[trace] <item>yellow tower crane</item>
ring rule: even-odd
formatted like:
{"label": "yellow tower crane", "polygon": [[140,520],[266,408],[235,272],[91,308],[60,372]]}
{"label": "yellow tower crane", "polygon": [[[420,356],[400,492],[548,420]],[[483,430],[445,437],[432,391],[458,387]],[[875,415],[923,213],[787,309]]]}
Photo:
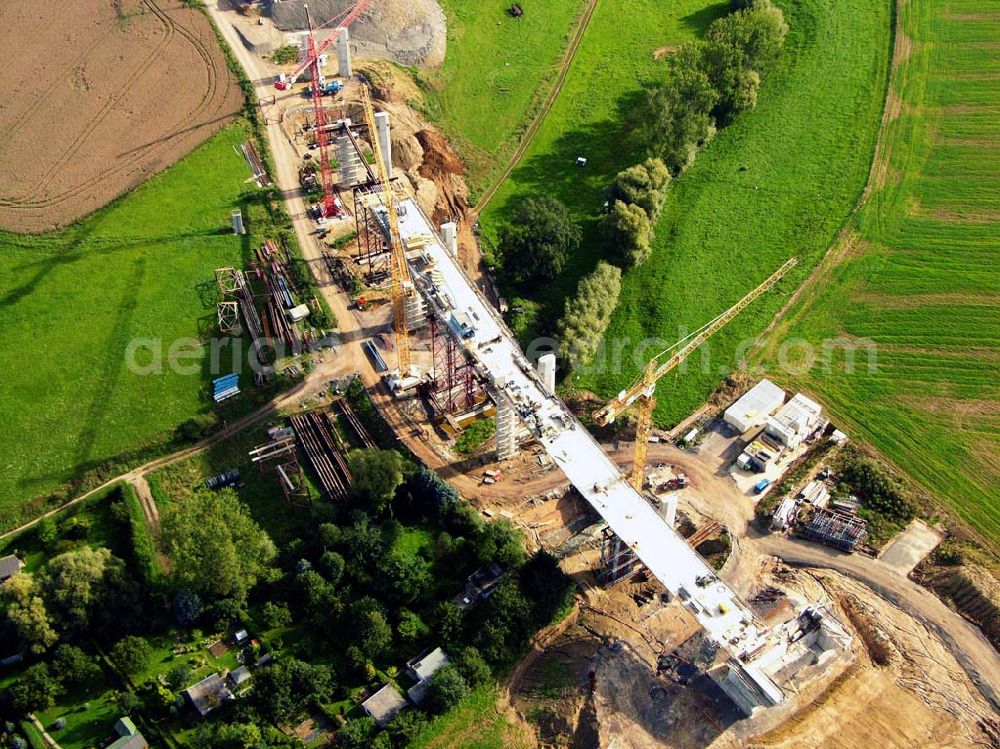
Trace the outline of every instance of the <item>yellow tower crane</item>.
{"label": "yellow tower crane", "polygon": [[606,426],[611,423],[626,409],[638,401],[638,413],[633,463],[629,481],[635,489],[641,492],[644,484],[647,449],[652,426],[652,418],[655,405],[655,388],[658,381],[681,363],[701,344],[734,318],[763,293],[773,287],[783,275],[797,263],[797,258],[791,258],[765,281],[736,304],[700,329],[655,356],[649,361],[643,374],[627,389],[620,393],[595,414],[595,422],[601,426]]}
{"label": "yellow tower crane", "polygon": [[411,362],[406,306],[408,288],[412,288],[412,283],[406,263],[405,252],[401,237],[395,198],[377,133],[374,110],[367,87],[361,86],[361,96],[374,155],[375,174],[379,183],[382,202],[387,209],[390,240],[390,274],[391,278],[390,295],[399,371],[402,377],[407,377]]}

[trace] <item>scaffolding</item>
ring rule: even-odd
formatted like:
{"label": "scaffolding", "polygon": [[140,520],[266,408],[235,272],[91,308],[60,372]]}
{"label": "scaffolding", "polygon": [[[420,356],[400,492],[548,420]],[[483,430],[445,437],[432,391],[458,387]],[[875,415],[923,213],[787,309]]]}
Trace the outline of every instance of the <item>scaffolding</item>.
{"label": "scaffolding", "polygon": [[518,421],[516,409],[505,394],[498,392],[495,400],[497,405],[496,418],[497,452],[497,460],[509,460],[515,458],[518,452],[517,433]]}
{"label": "scaffolding", "polygon": [[603,587],[611,587],[633,576],[642,568],[642,564],[632,549],[626,544],[609,528],[605,527],[602,532],[600,552],[600,569],[598,573],[598,578]]}
{"label": "scaffolding", "polygon": [[821,508],[816,508],[803,530],[805,536],[848,552],[852,552],[855,548],[867,538],[866,521],[859,517],[838,511]]}
{"label": "scaffolding", "polygon": [[220,332],[224,334],[239,335],[241,331],[239,316],[239,304],[235,301],[224,301],[217,304],[217,315],[219,328]]}
{"label": "scaffolding", "polygon": [[382,202],[381,189],[378,185],[367,184],[354,189],[354,210],[357,226],[357,253],[353,259],[363,268],[366,264],[365,279],[370,284],[376,284],[387,280],[389,276],[389,244],[388,215]]}

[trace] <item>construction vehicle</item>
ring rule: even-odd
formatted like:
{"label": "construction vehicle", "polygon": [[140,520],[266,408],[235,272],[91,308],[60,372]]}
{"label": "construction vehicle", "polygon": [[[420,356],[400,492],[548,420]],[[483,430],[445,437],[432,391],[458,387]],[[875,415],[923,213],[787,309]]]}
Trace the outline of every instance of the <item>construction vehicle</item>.
{"label": "construction vehicle", "polygon": [[[338,80],[323,82],[321,78],[319,85],[320,96],[328,96],[338,94],[343,88],[343,83]],[[304,95],[308,97],[312,97],[312,86],[308,86],[304,91]]]}
{"label": "construction vehicle", "polygon": [[410,374],[411,362],[406,305],[408,293],[413,293],[414,286],[408,269],[400,231],[396,200],[377,132],[373,105],[367,87],[361,87],[361,97],[373,149],[375,172],[380,189],[379,194],[387,213],[390,254],[390,297],[392,304],[393,327],[395,333],[399,372],[402,378]]}
{"label": "construction vehicle", "polygon": [[700,345],[739,314],[763,293],[773,287],[797,262],[797,258],[791,258],[766,280],[732,307],[701,328],[649,360],[645,370],[630,387],[622,391],[595,414],[594,419],[599,426],[607,426],[629,407],[638,402],[639,410],[637,418],[633,465],[629,479],[632,486],[641,493],[645,480],[645,467],[649,438],[652,428],[652,418],[655,405],[655,390],[657,382],[680,364]]}
{"label": "construction vehicle", "polygon": [[299,167],[298,173],[298,177],[300,185],[303,189],[309,191],[318,189],[319,185],[317,177],[317,170],[315,165],[310,163],[305,163]]}

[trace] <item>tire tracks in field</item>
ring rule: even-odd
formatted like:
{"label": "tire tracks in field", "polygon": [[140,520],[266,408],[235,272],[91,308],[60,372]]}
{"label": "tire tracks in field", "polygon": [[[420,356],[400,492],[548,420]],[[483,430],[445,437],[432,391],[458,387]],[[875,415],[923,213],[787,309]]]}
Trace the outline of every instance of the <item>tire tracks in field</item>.
{"label": "tire tracks in field", "polygon": [[598,4],[598,0],[589,0],[588,5],[578,25],[577,30],[564,56],[555,84],[546,97],[542,107],[529,126],[518,147],[510,159],[504,171],[493,184],[470,212],[475,219],[495,196],[499,189],[510,176],[525,154],[539,128],[550,111],[562,89],[577,52]]}
{"label": "tire tracks in field", "polygon": [[[176,21],[153,0],[143,0],[144,4],[161,23],[168,32],[155,49],[128,77],[117,95],[106,104],[88,126],[84,129],[50,170],[48,176],[34,188],[34,194],[41,193],[55,175],[79,150],[94,131],[107,117],[111,111],[135,86],[149,67],[178,35],[184,37],[202,60],[208,82],[199,102],[177,118],[177,125],[160,138],[130,151],[128,157],[117,160],[114,166],[98,173],[61,193],[44,198],[19,200],[0,199],[0,205],[9,210],[33,211],[58,205],[76,197],[108,179],[133,170],[170,145],[174,138],[202,127],[208,127],[228,117],[230,113],[223,112],[226,97],[220,81],[224,77],[225,63],[215,59],[205,43],[198,35]],[[189,121],[202,119],[201,115],[206,115],[205,121],[188,128],[178,130],[177,126]]]}

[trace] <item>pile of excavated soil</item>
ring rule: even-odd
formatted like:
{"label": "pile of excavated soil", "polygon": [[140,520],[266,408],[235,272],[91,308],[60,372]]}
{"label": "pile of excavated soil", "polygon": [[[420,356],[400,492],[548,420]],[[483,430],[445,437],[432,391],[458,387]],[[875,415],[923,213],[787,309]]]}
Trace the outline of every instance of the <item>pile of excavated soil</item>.
{"label": "pile of excavated soil", "polygon": [[173,163],[222,127],[242,107],[242,95],[220,52],[208,17],[196,10],[160,0],[81,0],[71,3],[40,3],[27,0],[11,0],[0,5],[0,25],[5,29],[5,62],[0,73],[0,227],[19,232],[41,232],[69,224],[100,207]]}
{"label": "pile of excavated soil", "polygon": [[[391,59],[401,64],[423,67],[435,67],[443,63],[447,41],[446,17],[436,0],[375,0],[350,27],[350,34],[355,54]],[[272,3],[270,12],[275,25],[284,31],[303,30],[307,24],[304,6],[308,5],[314,24],[320,25],[343,14],[356,0],[287,0],[280,3]]]}

